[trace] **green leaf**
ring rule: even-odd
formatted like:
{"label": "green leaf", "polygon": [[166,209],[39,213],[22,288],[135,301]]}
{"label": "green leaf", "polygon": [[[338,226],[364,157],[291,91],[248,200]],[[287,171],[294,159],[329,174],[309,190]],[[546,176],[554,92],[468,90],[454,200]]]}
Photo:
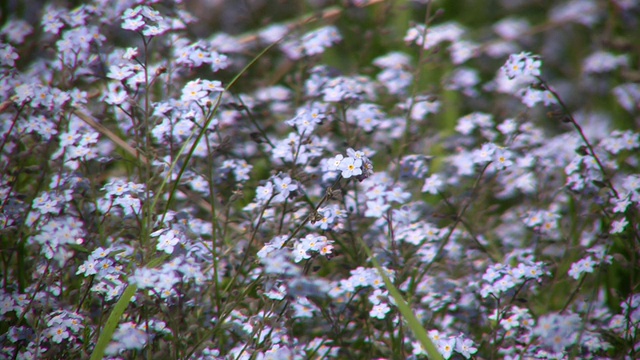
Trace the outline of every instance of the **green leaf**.
{"label": "green leaf", "polygon": [[87,253],[91,253],[89,250],[82,246],[78,244],[72,243],[68,243],[70,244],[65,244],[71,249],[80,252]]}
{"label": "green leaf", "polygon": [[112,251],[107,255],[110,257],[114,257],[116,255],[121,254],[119,253],[123,253],[126,251],[123,249],[119,249],[117,250]]}
{"label": "green leaf", "polygon": [[435,346],[429,337],[427,332],[415,315],[409,306],[391,280],[387,276],[375,257],[372,255],[371,251],[362,238],[358,237],[361,244],[382,278],[390,294],[393,298],[401,314],[414,334],[414,335],[428,355],[428,358],[434,360],[442,360],[444,359]]}
{"label": "green leaf", "polygon": [[[137,290],[137,285],[129,284],[122,294],[120,298],[115,305],[100,334],[97,342],[90,359],[94,360],[103,359],[105,351],[110,342],[123,314]],[[168,257],[168,253],[161,256],[150,261],[147,265],[147,267],[156,267],[164,262]]]}
{"label": "green leaf", "polygon": [[92,360],[98,360],[104,358],[104,353],[112,338],[114,332],[119,323],[121,317],[128,306],[131,299],[137,290],[137,286],[130,284],[126,288],[118,301],[115,305],[100,334],[98,340],[90,358]]}

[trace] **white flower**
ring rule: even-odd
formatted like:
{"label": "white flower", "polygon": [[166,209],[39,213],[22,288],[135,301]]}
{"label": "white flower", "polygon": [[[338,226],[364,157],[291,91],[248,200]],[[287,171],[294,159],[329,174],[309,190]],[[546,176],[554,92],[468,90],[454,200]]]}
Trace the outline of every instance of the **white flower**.
{"label": "white flower", "polygon": [[443,182],[438,174],[435,174],[426,179],[424,186],[422,188],[422,192],[427,192],[434,195],[438,193],[440,187],[442,186]]}
{"label": "white flower", "polygon": [[179,239],[176,234],[173,230],[169,230],[161,235],[158,239],[158,243],[157,243],[156,247],[158,251],[163,251],[169,254],[173,253],[175,245],[178,245]]}
{"label": "white flower", "polygon": [[456,342],[456,338],[450,338],[448,339],[443,339],[439,341],[438,342],[438,349],[439,351],[445,359],[449,359],[452,355],[452,353],[455,347]]}
{"label": "white flower", "polygon": [[377,305],[374,305],[371,311],[370,312],[370,316],[373,317],[380,319],[384,319],[385,318],[387,313],[390,311],[390,307],[385,303],[381,303]]}
{"label": "white flower", "polygon": [[362,163],[362,159],[357,159],[350,157],[343,159],[340,163],[339,168],[342,172],[342,178],[348,178],[362,174],[362,168],[361,170]]}
{"label": "white flower", "polygon": [[610,234],[622,233],[628,224],[628,221],[624,218],[623,219],[617,220],[612,222],[611,227]]}

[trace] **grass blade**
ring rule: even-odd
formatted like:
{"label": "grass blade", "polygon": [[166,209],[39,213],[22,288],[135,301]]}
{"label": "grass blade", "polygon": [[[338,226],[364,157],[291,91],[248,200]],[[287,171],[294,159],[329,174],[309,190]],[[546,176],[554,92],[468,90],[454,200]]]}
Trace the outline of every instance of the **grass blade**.
{"label": "grass blade", "polygon": [[393,298],[401,314],[414,334],[416,338],[420,343],[423,349],[427,352],[429,359],[442,360],[444,359],[435,346],[429,337],[427,332],[416,317],[411,309],[391,280],[387,276],[375,257],[373,257],[371,251],[362,238],[359,239],[365,251],[372,261],[378,272],[382,278],[390,294]]}

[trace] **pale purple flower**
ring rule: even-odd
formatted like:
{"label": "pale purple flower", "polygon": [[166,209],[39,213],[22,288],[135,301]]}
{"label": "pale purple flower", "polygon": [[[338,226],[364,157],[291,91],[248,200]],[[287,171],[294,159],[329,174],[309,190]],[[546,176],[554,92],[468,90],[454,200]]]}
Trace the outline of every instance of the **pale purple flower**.
{"label": "pale purple flower", "polygon": [[463,355],[466,359],[470,359],[471,355],[476,353],[477,349],[474,345],[473,341],[469,339],[458,339],[456,342],[456,346],[455,351]]}
{"label": "pale purple flower", "polygon": [[343,178],[348,178],[362,174],[362,168],[361,170],[362,163],[362,159],[355,159],[351,157],[347,157],[340,162],[339,169]]}

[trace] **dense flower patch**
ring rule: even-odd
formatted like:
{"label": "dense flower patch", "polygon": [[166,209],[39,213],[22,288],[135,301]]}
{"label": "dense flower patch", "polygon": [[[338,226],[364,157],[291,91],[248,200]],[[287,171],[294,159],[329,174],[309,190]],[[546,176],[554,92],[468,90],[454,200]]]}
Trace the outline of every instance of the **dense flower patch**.
{"label": "dense flower patch", "polygon": [[[524,1],[502,1],[493,18],[466,25],[441,2],[349,1],[334,7],[309,1],[310,16],[248,28],[247,34],[196,34],[197,19],[181,1],[93,1],[71,9],[49,2],[35,23],[10,15],[0,30],[0,223],[2,286],[0,290],[0,358],[322,359],[326,358],[633,359],[640,353],[640,149],[640,50],[633,40],[638,24],[640,1],[560,1],[535,11]],[[403,12],[423,21],[390,22]],[[346,58],[366,48],[374,49],[350,63]],[[379,34],[366,26],[376,18]]]}

